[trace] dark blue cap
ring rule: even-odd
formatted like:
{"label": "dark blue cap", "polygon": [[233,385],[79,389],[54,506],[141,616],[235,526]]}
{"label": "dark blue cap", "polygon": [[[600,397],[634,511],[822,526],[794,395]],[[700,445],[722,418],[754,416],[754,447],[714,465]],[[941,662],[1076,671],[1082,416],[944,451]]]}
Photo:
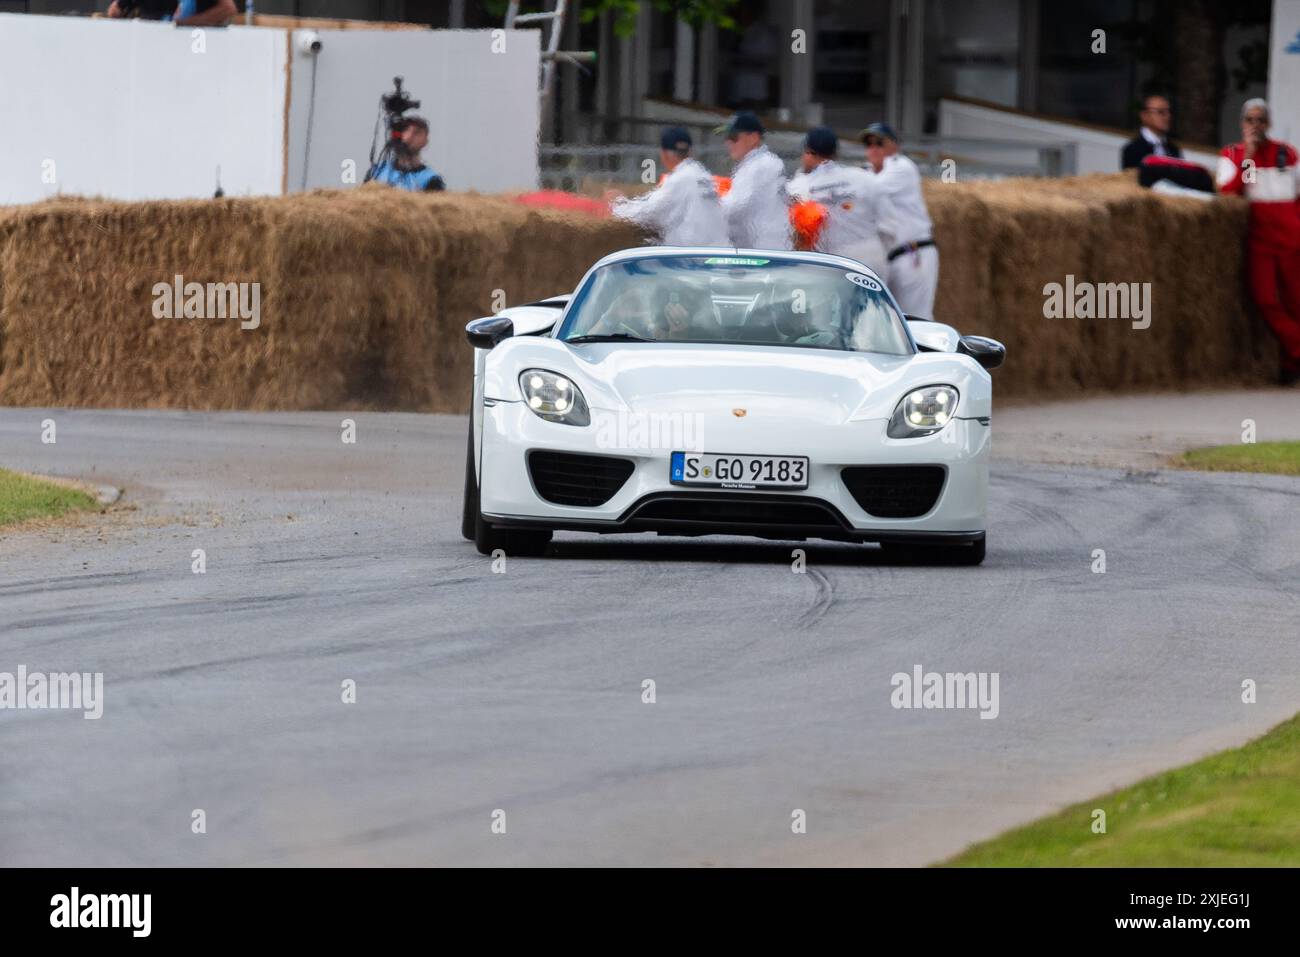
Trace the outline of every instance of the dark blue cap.
{"label": "dark blue cap", "polygon": [[689,131],[682,127],[675,126],[664,129],[661,135],[661,148],[664,150],[684,153],[690,150],[693,144]]}
{"label": "dark blue cap", "polygon": [[716,128],[715,132],[724,134],[729,137],[736,134],[749,132],[761,134],[765,134],[765,128],[757,115],[750,111],[742,111],[733,115],[728,122]]}
{"label": "dark blue cap", "polygon": [[825,158],[833,157],[838,152],[838,137],[834,130],[826,126],[820,126],[812,129],[807,133],[804,146],[807,151],[817,156]]}
{"label": "dark blue cap", "polygon": [[901,142],[899,136],[889,124],[882,122],[874,122],[869,125],[859,133],[859,139],[865,141],[868,136],[875,136],[884,139],[889,139],[897,142]]}

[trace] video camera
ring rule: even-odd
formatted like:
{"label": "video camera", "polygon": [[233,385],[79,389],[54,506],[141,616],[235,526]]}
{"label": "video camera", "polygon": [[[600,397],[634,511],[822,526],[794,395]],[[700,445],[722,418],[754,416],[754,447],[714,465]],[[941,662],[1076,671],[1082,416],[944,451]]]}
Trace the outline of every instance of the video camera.
{"label": "video camera", "polygon": [[[406,116],[407,111],[420,108],[420,100],[412,100],[402,88],[402,77],[393,77],[393,93],[380,95],[380,113],[374,122],[374,134],[370,141],[370,167],[365,174],[365,182],[370,182],[380,167],[403,150],[402,135],[411,123],[411,117]],[[380,147],[380,130],[383,126],[383,143]]]}
{"label": "video camera", "polygon": [[[403,77],[397,76],[393,79],[394,88],[392,92],[382,94],[370,151],[370,166],[363,181],[368,182],[372,180],[380,167],[402,151],[402,135],[412,121],[404,114],[420,107],[420,101],[411,98],[403,88]],[[380,132],[381,124],[384,130],[383,143],[380,147]]]}
{"label": "video camera", "polygon": [[420,101],[411,99],[402,88],[403,80],[402,76],[395,76],[393,82],[395,91],[381,95],[381,108],[385,117],[385,124],[391,136],[395,134],[400,134],[406,127],[408,120],[403,114],[409,111],[420,107]]}

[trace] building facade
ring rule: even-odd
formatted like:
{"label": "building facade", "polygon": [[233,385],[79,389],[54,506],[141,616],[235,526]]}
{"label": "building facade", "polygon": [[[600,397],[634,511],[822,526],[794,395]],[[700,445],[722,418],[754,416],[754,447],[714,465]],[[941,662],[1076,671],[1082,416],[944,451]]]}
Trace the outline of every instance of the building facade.
{"label": "building facade", "polygon": [[[707,25],[697,30],[644,2],[631,33],[620,32],[609,13],[584,23],[581,14],[594,0],[571,0],[561,48],[598,51],[597,63],[580,69],[566,63],[557,70],[555,94],[544,123],[550,139],[573,143],[646,138],[633,121],[647,117],[646,99],[671,100],[721,110],[752,107],[772,120],[802,126],[823,122],[843,130],[856,130],[870,120],[885,119],[910,137],[937,131],[940,100],[949,96],[1111,128],[1132,128],[1142,94],[1157,89],[1172,98],[1177,138],[1209,146],[1236,137],[1236,112],[1243,99],[1267,92],[1273,6],[1294,0],[1073,0],[1069,4],[1043,0],[739,0],[732,7],[734,28]],[[502,26],[507,0],[256,0],[257,13],[404,21],[444,28]],[[107,7],[108,0],[0,0],[0,12],[82,13]],[[554,0],[524,0],[524,11],[552,7]]]}

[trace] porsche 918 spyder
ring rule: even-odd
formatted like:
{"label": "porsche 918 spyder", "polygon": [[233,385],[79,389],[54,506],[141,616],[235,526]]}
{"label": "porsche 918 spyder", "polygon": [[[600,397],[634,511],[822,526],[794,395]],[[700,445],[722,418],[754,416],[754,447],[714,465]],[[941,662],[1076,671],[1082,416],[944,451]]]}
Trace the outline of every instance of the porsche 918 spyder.
{"label": "porsche 918 spyder", "polygon": [[880,277],[855,260],[817,253],[645,246],[608,255],[591,267],[573,294],[510,308],[466,326],[475,353],[462,530],[483,554],[542,554],[556,531],[756,536],[767,539],[875,542],[896,553],[951,564],[978,564],[984,559],[992,394],[989,371],[1006,356],[1001,343],[903,315]]}

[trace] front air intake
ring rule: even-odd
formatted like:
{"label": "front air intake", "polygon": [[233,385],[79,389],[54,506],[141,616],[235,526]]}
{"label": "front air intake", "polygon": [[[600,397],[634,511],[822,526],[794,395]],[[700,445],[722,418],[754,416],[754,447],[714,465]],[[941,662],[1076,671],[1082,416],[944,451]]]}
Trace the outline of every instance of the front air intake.
{"label": "front air intake", "polygon": [[843,527],[838,517],[825,503],[815,499],[794,496],[718,495],[679,493],[653,497],[639,504],[630,517],[631,523],[638,527],[669,530],[676,526],[694,526],[711,528],[719,534],[734,533],[761,534],[765,532],[797,531],[803,534],[817,530],[840,531]]}
{"label": "front air intake", "polygon": [[528,466],[535,489],[544,500],[558,505],[588,507],[601,506],[610,500],[622,487],[634,470],[633,462],[621,458],[539,450],[533,450],[528,457]]}
{"label": "front air intake", "polygon": [[935,506],[944,485],[946,470],[941,466],[863,466],[847,467],[842,470],[842,480],[857,504],[870,515],[881,518],[912,518],[925,515]]}

